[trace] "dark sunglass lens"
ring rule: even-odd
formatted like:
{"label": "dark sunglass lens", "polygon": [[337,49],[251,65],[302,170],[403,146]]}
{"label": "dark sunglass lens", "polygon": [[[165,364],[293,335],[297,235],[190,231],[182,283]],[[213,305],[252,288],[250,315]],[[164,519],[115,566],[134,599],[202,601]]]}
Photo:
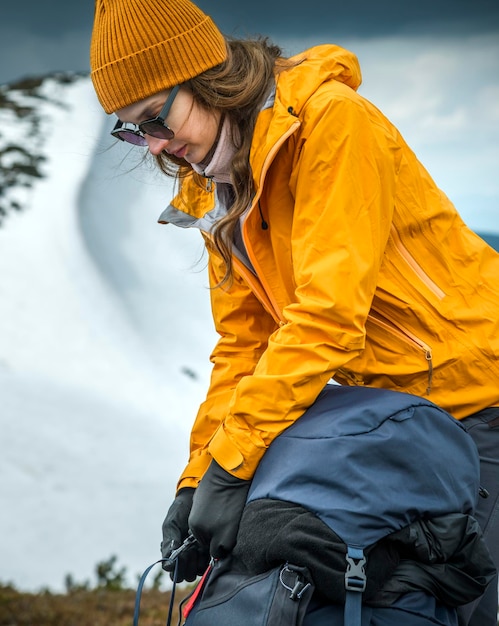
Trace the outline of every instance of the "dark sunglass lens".
{"label": "dark sunglass lens", "polygon": [[140,128],[143,133],[148,134],[156,138],[167,140],[171,140],[174,136],[174,132],[168,127],[164,125],[159,122],[147,122],[140,125]]}
{"label": "dark sunglass lens", "polygon": [[125,129],[120,129],[113,131],[112,135],[118,138],[131,144],[141,146],[145,146],[147,143],[145,139],[142,135],[136,133],[131,130]]}

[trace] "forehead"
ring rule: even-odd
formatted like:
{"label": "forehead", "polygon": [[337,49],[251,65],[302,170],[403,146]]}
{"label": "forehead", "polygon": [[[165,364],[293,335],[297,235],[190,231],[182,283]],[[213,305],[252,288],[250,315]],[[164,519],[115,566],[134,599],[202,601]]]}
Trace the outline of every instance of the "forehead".
{"label": "forehead", "polygon": [[156,116],[162,107],[167,97],[170,90],[164,90],[116,111],[114,112],[120,120],[126,122],[138,123]]}

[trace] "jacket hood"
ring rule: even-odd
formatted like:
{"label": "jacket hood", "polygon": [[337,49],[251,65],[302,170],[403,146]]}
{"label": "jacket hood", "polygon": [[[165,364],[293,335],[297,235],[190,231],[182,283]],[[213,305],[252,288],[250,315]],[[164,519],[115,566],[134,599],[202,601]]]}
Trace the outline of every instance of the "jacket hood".
{"label": "jacket hood", "polygon": [[311,48],[291,58],[291,66],[277,73],[275,100],[271,110],[262,111],[256,122],[254,136],[258,138],[253,144],[250,154],[250,159],[256,191],[262,186],[262,172],[268,156],[280,142],[295,132],[302,122],[302,113],[309,99],[327,83],[340,82],[355,91],[361,83],[361,72],[357,57],[347,50],[335,45],[326,44]]}
{"label": "jacket hood", "polygon": [[318,88],[323,83],[334,80],[343,83],[354,90],[358,89],[362,81],[361,70],[357,57],[354,53],[335,45],[326,44],[313,47],[291,58],[296,64],[291,70],[282,72],[277,79],[277,91],[279,99],[299,113],[304,104],[308,99]]}

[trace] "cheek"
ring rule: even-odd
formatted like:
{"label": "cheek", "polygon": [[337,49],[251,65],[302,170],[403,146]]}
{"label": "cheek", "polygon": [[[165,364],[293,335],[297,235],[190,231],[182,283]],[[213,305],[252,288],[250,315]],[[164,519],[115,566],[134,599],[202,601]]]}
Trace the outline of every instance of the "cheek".
{"label": "cheek", "polygon": [[211,145],[208,147],[211,147],[215,141],[218,135],[219,125],[219,121],[216,119],[210,116],[210,118],[206,120],[204,125],[205,131],[205,141]]}
{"label": "cheek", "polygon": [[208,112],[202,109],[198,108],[193,110],[191,118],[192,122],[191,126],[191,130],[195,135],[194,139],[205,145],[209,144],[207,148],[211,148],[217,137],[218,133],[219,122],[221,117],[219,113]]}

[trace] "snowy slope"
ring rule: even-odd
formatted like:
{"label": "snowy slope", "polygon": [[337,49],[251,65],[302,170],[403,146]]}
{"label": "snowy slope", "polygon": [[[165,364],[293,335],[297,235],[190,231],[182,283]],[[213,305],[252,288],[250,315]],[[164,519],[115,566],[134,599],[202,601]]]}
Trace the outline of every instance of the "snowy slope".
{"label": "snowy slope", "polygon": [[[203,250],[197,233],[173,232],[156,224],[156,217],[171,196],[171,184],[153,180],[134,193],[128,181],[137,176],[118,172],[123,156],[106,137],[110,121],[102,115],[88,79],[80,79],[68,86],[51,79],[40,90],[62,106],[21,94],[16,98],[42,112],[41,132],[35,146],[48,158],[44,165],[45,178],[36,182],[32,190],[14,188],[10,194],[28,207],[20,213],[10,213],[0,229],[0,543],[0,581],[12,580],[19,588],[61,587],[65,573],[71,572],[77,580],[91,578],[96,563],[115,553],[133,576],[158,555],[161,523],[186,457],[189,427],[207,384],[209,351],[214,341],[201,263],[197,272],[190,271]],[[18,141],[28,148],[33,145],[32,127],[18,128]],[[12,118],[3,110],[3,127],[12,126]]]}

